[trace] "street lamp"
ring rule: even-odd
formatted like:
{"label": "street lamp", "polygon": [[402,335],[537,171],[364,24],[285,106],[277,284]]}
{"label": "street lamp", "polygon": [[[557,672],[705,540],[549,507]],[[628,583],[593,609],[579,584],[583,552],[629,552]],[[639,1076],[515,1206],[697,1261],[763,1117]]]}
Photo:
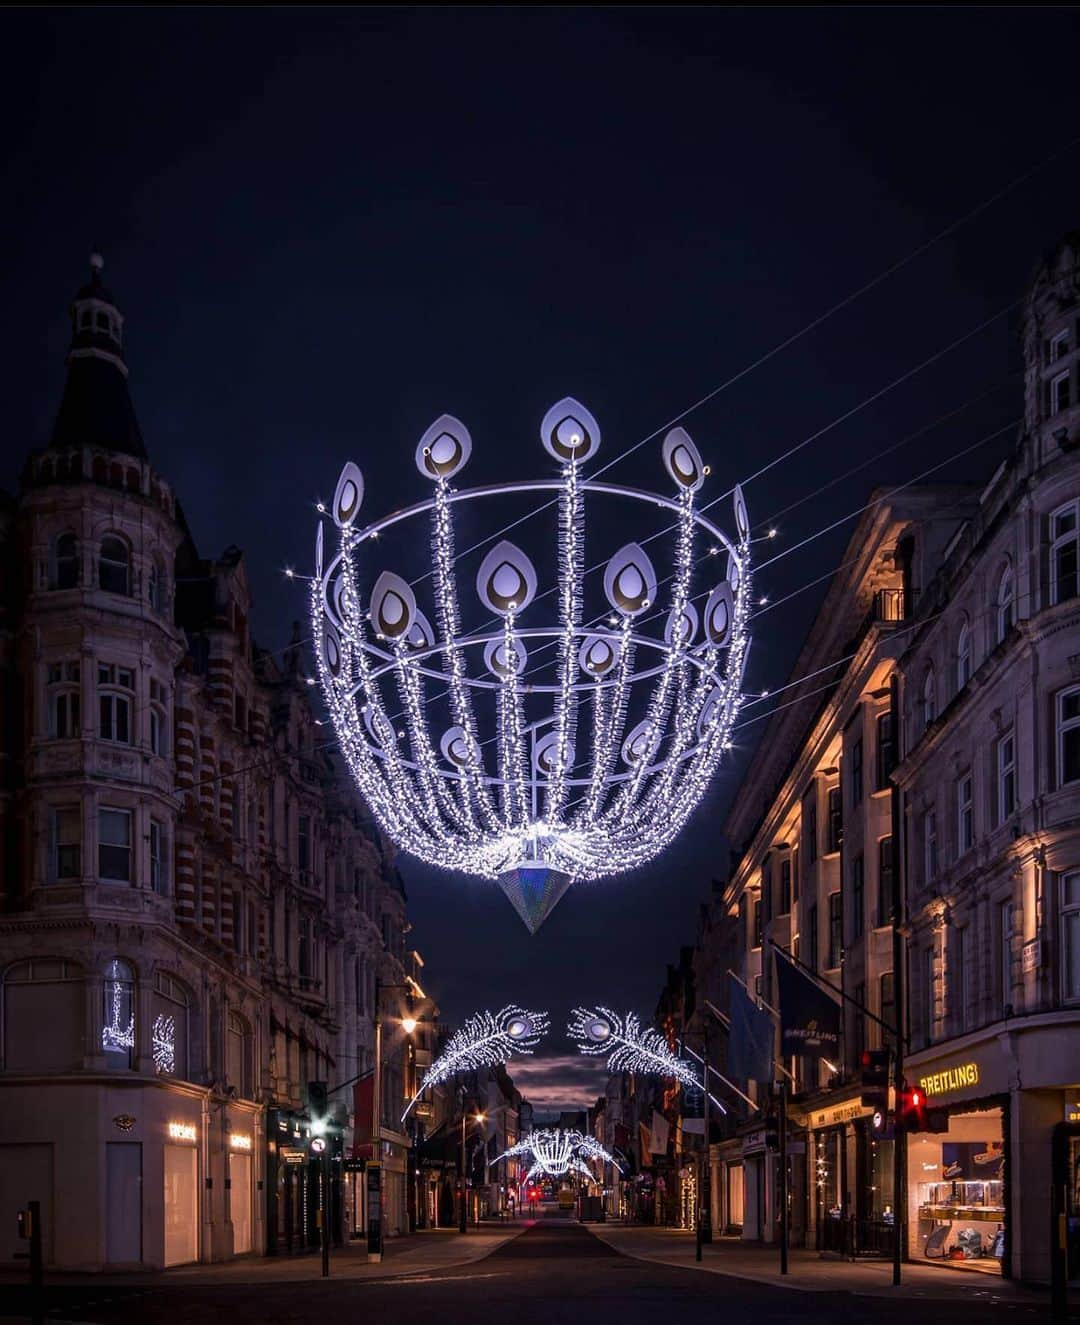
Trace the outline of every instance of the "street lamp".
{"label": "street lamp", "polygon": [[[461,1198],[459,1220],[459,1232],[464,1235],[467,1231],[467,1189],[466,1166],[466,1126],[468,1121],[464,1103],[465,1092],[462,1086],[462,1109],[460,1155],[460,1166]],[[486,1121],[486,1115],[479,1111],[473,1115],[473,1121],[478,1125]]]}

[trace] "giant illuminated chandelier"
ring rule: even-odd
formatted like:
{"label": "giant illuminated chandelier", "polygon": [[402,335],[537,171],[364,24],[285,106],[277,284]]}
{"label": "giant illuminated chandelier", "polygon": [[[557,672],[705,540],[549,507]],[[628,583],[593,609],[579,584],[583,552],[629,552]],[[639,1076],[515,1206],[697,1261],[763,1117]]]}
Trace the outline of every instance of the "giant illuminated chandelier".
{"label": "giant illuminated chandelier", "polygon": [[611,1154],[593,1137],[573,1129],[554,1129],[542,1128],[533,1131],[520,1142],[512,1146],[495,1160],[519,1156],[529,1156],[532,1165],[522,1181],[526,1185],[538,1176],[560,1178],[571,1172],[580,1174],[595,1182],[595,1176],[585,1161],[590,1158],[614,1165],[622,1173],[621,1167]]}
{"label": "giant illuminated chandelier", "polygon": [[[325,548],[322,522],[317,533],[311,606],[318,670],[340,749],[379,824],[401,848],[431,864],[497,881],[533,932],[572,882],[612,876],[650,861],[676,837],[705,792],[731,737],[749,641],[750,525],[741,489],[734,488],[735,540],[731,540],[695,504],[709,471],[688,433],[677,427],[665,436],[660,454],[675,491],[668,495],[588,479],[584,471],[601,444],[599,426],[586,408],[568,397],[547,411],[540,441],[561,470],[557,477],[460,489],[452,485],[471,456],[472,441],[464,424],[446,414],[429,427],[416,448],[415,465],[434,488],[432,497],[367,525],[359,521],[365,480],[351,461],[342,470],[329,513],[340,531],[337,552]],[[474,630],[462,627],[464,593],[455,577],[454,507],[515,493],[557,492],[553,611],[543,612],[538,572],[523,550],[503,538],[488,551],[475,578],[475,596],[492,617]],[[586,501],[622,504],[619,520],[643,504],[674,515],[672,570],[662,580],[640,542],[628,542],[605,560],[603,612],[590,622],[583,620]],[[407,580],[377,564],[378,537],[395,525],[430,516],[432,603],[424,610]],[[725,573],[710,575],[703,592],[692,593],[696,565],[715,567],[723,554]],[[434,700],[442,700],[445,718],[433,713]]]}

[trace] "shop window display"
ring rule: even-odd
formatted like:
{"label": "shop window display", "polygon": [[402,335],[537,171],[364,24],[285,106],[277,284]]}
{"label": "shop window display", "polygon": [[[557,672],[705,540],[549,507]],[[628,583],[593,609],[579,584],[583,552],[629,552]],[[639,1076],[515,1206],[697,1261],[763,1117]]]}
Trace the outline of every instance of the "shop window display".
{"label": "shop window display", "polygon": [[913,1258],[969,1269],[999,1272],[1003,1256],[1006,1213],[1004,1194],[1005,1157],[1000,1109],[950,1113],[948,1132],[939,1135],[917,1134],[909,1138],[908,1169],[910,1253]]}

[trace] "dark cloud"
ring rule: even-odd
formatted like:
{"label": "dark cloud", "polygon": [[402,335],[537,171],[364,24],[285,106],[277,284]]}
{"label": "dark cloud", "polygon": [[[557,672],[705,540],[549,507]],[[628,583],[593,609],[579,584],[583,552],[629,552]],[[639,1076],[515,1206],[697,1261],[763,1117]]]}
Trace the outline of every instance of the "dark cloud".
{"label": "dark cloud", "polygon": [[607,1072],[604,1060],[575,1054],[515,1059],[510,1068],[514,1084],[533,1105],[537,1115],[556,1113],[562,1110],[577,1110],[593,1103],[603,1093]]}

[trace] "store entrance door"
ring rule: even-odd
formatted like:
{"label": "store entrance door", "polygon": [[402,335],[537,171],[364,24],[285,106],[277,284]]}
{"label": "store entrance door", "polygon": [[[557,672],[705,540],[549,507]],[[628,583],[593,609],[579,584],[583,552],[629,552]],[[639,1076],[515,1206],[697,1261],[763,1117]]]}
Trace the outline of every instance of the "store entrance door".
{"label": "store entrance door", "polygon": [[251,1174],[252,1156],[247,1153],[231,1152],[229,1156],[230,1198],[230,1209],[233,1228],[233,1253],[238,1256],[252,1251],[252,1187]]}

